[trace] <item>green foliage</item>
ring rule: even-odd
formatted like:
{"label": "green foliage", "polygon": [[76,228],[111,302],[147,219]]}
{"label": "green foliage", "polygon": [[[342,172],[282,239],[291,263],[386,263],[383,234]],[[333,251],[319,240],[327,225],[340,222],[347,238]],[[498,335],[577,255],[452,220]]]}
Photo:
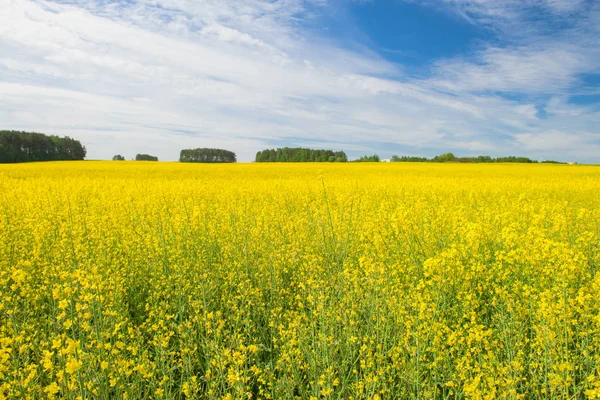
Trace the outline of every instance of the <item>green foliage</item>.
{"label": "green foliage", "polygon": [[234,163],[237,161],[235,153],[227,150],[211,148],[199,148],[195,149],[187,149],[181,150],[179,162],[203,163]]}
{"label": "green foliage", "polygon": [[508,157],[500,157],[495,159],[495,162],[506,163],[537,163],[537,161],[536,160],[532,160],[526,157],[520,157],[510,156]]}
{"label": "green foliage", "polygon": [[347,162],[348,160],[346,154],[342,151],[335,152],[331,150],[317,150],[302,148],[293,148],[286,147],[282,148],[261,150],[256,155],[256,162]]}
{"label": "green foliage", "polygon": [[380,157],[376,154],[372,154],[374,155],[366,155],[359,158],[360,159],[353,160],[353,162],[380,162]]}
{"label": "green foliage", "polygon": [[158,157],[153,156],[146,154],[137,154],[135,158],[136,161],[158,161]]}
{"label": "green foliage", "polygon": [[453,153],[445,153],[434,157],[432,161],[435,162],[452,162],[456,160],[456,158]]}
{"label": "green foliage", "polygon": [[116,155],[114,156],[113,156],[112,160],[115,161],[123,161],[126,159],[121,155]]}
{"label": "green foliage", "polygon": [[14,163],[44,161],[65,160],[83,160],[86,155],[86,148],[78,141],[69,137],[50,136],[40,133],[16,131],[0,131],[0,163]]}
{"label": "green foliage", "polygon": [[394,154],[391,158],[391,162],[426,162],[431,161],[425,157],[404,156],[400,157]]}
{"label": "green foliage", "polygon": [[[391,159],[392,162],[447,162],[470,163],[537,163],[537,160],[532,160],[526,157],[519,157],[511,156],[494,158],[490,156],[464,157],[457,157],[452,153],[445,153],[429,159],[425,157],[420,157],[404,156],[400,157],[394,154]],[[555,161],[542,161],[549,163],[562,163]]]}

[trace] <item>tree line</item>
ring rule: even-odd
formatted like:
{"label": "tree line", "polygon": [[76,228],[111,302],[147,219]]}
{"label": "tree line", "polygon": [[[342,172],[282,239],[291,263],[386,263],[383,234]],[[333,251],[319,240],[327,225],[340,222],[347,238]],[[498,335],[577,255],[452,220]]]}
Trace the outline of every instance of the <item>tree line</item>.
{"label": "tree line", "polygon": [[[538,163],[538,160],[533,160],[527,157],[519,157],[515,156],[499,157],[484,156],[470,157],[457,157],[452,153],[443,153],[445,154],[438,155],[430,159],[426,157],[421,157],[401,156],[393,155],[390,161],[393,162],[445,162],[468,163]],[[562,162],[549,160],[547,161],[542,161],[542,163],[550,163],[565,164]]]}
{"label": "tree line", "polygon": [[158,157],[147,154],[137,154],[135,158],[136,161],[158,161]]}
{"label": "tree line", "polygon": [[[268,149],[257,152],[255,162],[348,162],[348,156],[342,151],[336,151],[322,149],[318,150],[303,148],[285,148]],[[446,162],[463,163],[538,163],[538,161],[525,157],[510,156],[504,157],[479,156],[473,157],[458,157],[451,153],[444,153],[431,158],[411,156],[401,156],[393,155],[389,161],[394,162],[431,162],[442,163]],[[179,161],[197,163],[232,163],[237,161],[235,153],[224,149],[204,148],[181,150]],[[350,162],[381,162],[380,156],[376,154],[363,156]],[[144,154],[137,154],[136,160],[158,161],[157,157]],[[548,160],[540,163],[549,163],[564,164],[563,162]],[[125,159],[118,155],[112,159],[114,160]]]}
{"label": "tree line", "polygon": [[323,150],[325,149],[316,150],[304,148],[295,148],[283,147],[285,148],[268,149],[257,152],[255,160],[257,162],[347,162],[349,157],[342,151],[335,152],[331,150]]}
{"label": "tree line", "polygon": [[[84,160],[88,150],[79,141],[67,136],[62,137],[34,132],[3,130],[0,134],[0,163],[13,163],[64,160]],[[349,162],[346,152],[321,149],[295,148],[284,147],[282,148],[268,149],[257,152],[255,162]],[[475,157],[458,157],[451,153],[443,153],[432,158],[422,157],[392,155],[390,162],[443,162],[470,163],[538,163],[538,161],[525,157],[510,156],[504,157],[479,156]],[[212,148],[181,149],[179,161],[195,163],[235,163],[237,159],[235,153],[228,150]],[[362,156],[352,162],[381,162],[380,157],[376,154]],[[135,161],[158,161],[158,157],[147,154],[136,154]],[[547,163],[564,164],[564,162],[547,160],[540,163]],[[122,155],[115,155],[112,160],[126,160]]]}
{"label": "tree line", "polygon": [[[187,149],[181,150],[179,160],[180,162],[195,163],[235,163],[237,160],[236,155],[234,152],[222,149],[210,148],[199,148],[195,149]],[[135,158],[136,161],[159,161],[158,157],[147,154],[137,154]],[[124,161],[125,157],[119,154],[112,157],[112,161]]]}
{"label": "tree line", "polygon": [[185,149],[180,151],[180,162],[197,163],[235,163],[237,160],[236,155],[234,152],[222,149],[210,148],[198,148],[196,149]]}
{"label": "tree line", "polygon": [[380,157],[376,154],[372,154],[374,155],[367,155],[363,156],[358,159],[352,160],[352,162],[379,162],[381,161]]}
{"label": "tree line", "polygon": [[13,131],[5,130],[0,132],[0,163],[14,163],[63,160],[83,160],[87,152],[86,148],[78,141],[67,136],[62,137],[34,132]]}

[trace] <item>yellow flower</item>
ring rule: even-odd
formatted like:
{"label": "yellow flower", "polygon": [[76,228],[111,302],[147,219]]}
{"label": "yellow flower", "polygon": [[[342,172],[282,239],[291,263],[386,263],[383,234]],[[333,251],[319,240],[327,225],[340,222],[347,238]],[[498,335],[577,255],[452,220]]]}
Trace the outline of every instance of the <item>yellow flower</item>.
{"label": "yellow flower", "polygon": [[600,372],[593,362],[600,358],[600,277],[597,270],[600,263],[600,166],[438,163],[285,164],[195,165],[180,163],[117,163],[94,161],[0,166],[0,315],[6,316],[0,326],[0,397],[99,398],[109,392],[122,397],[152,397],[185,396],[192,399],[202,390],[204,398],[286,398],[311,393],[317,398],[374,399],[459,397],[473,399],[582,396],[600,400]]}
{"label": "yellow flower", "polygon": [[75,373],[80,370],[83,364],[81,361],[74,358],[71,358],[67,361],[66,366],[66,372],[71,375]]}
{"label": "yellow flower", "polygon": [[68,300],[64,299],[60,301],[58,307],[60,309],[65,309],[67,308],[69,303]]}
{"label": "yellow flower", "polygon": [[43,390],[51,396],[53,396],[57,394],[60,390],[60,386],[55,382],[52,382],[50,385],[46,386],[47,387]]}

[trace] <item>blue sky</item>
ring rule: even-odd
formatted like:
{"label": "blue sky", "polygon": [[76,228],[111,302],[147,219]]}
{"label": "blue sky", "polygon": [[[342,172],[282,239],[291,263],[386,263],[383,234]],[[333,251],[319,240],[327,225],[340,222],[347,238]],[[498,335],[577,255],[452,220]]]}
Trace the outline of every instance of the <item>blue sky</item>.
{"label": "blue sky", "polygon": [[284,145],[345,150],[352,158],[367,153],[432,156],[449,150],[459,155],[523,155],[531,158],[600,163],[600,2],[585,0],[121,0],[5,0],[0,6],[0,128],[39,131],[76,137],[87,146],[89,159],[107,159],[118,153],[130,158],[137,153],[151,153],[163,160],[176,160],[181,148],[220,147],[236,151],[241,161],[251,161],[258,150]]}

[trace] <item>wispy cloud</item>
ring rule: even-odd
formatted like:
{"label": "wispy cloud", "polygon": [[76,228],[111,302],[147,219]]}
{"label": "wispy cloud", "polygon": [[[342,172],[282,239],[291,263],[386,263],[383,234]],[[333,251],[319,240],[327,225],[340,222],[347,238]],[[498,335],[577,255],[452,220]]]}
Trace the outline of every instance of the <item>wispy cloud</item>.
{"label": "wispy cloud", "polygon": [[[256,151],[274,143],[316,144],[324,142],[357,152],[378,150],[384,155],[396,147],[425,155],[440,148],[468,153],[506,154],[525,151],[532,156],[559,156],[567,146],[575,157],[578,151],[598,147],[599,108],[570,105],[568,97],[582,90],[581,74],[598,69],[598,52],[587,51],[600,36],[591,19],[599,19],[587,2],[536,1],[525,7],[516,1],[454,0],[434,4],[505,33],[507,23],[525,25],[532,7],[542,8],[548,13],[572,22],[558,34],[540,26],[530,36],[512,35],[501,44],[482,44],[474,53],[436,62],[429,77],[407,76],[403,68],[358,45],[349,50],[312,27],[329,6],[325,0],[279,0],[194,1],[190,0],[76,1],[9,0],[0,6],[0,48],[0,120],[13,129],[30,129],[76,136],[88,145],[90,158],[108,158],[117,153],[151,152],[166,160],[175,160],[181,147],[220,146],[237,151],[240,159],[251,160]],[[586,150],[581,157],[593,162],[593,155]]]}
{"label": "wispy cloud", "polygon": [[437,84],[450,90],[457,91],[483,91],[487,90],[514,93],[537,94],[555,94],[574,90],[574,86],[580,82],[580,75],[595,70],[600,64],[597,55],[589,53],[578,46],[573,46],[563,43],[545,43],[540,45],[514,46],[501,48],[497,47],[489,47],[479,52],[472,57],[441,61],[437,66],[436,73]]}

